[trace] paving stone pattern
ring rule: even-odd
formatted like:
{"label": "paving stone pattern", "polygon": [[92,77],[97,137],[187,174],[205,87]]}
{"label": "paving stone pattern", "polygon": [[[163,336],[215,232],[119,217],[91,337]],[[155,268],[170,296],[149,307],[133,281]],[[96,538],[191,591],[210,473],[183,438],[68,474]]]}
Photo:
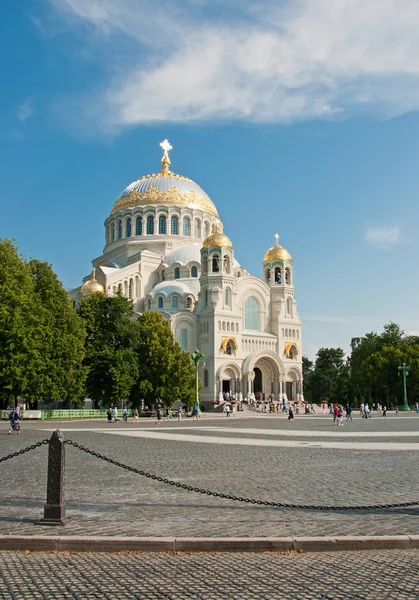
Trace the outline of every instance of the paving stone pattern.
{"label": "paving stone pattern", "polygon": [[6,600],[108,599],[115,600],[138,598],[144,600],[184,600],[188,599],[205,600],[266,600],[270,599],[279,600],[301,599],[308,600],[371,600],[412,600],[418,598],[419,580],[419,553],[415,551],[393,551],[371,552],[361,552],[280,555],[270,553],[262,554],[245,553],[223,554],[71,554],[0,552],[0,598]]}
{"label": "paving stone pattern", "polygon": [[[0,465],[2,484],[0,495],[0,534],[50,535],[57,533],[72,535],[212,537],[374,535],[419,534],[419,508],[356,512],[326,512],[287,510],[236,503],[177,489],[130,473],[67,446],[66,495],[70,523],[59,530],[34,525],[33,521],[42,517],[46,491],[47,445]],[[82,422],[74,423],[24,423],[23,436],[7,436],[7,423],[0,424],[0,457],[51,435],[41,429],[58,427],[83,430],[64,433],[66,437],[117,460],[181,482],[221,492],[265,500],[323,504],[359,504],[397,502],[419,500],[418,451],[400,452],[328,449],[312,447],[287,448],[191,443],[168,440],[145,439],[90,431],[92,427],[134,430],[136,425]],[[180,424],[192,433],[203,432],[206,425],[236,427],[237,431],[228,437],[242,436],[242,427],[292,429],[326,432],[336,430],[329,419],[301,417],[291,424],[277,415],[270,417],[203,419],[197,423],[188,419]],[[409,432],[419,431],[419,417],[376,419],[365,421],[356,419],[344,428],[355,432],[376,431],[406,431],[406,438],[416,442],[419,438],[409,438]],[[150,421],[139,424],[140,428],[157,429],[157,425]],[[405,442],[403,437],[385,439],[386,443]],[[180,425],[171,422],[174,432]]]}

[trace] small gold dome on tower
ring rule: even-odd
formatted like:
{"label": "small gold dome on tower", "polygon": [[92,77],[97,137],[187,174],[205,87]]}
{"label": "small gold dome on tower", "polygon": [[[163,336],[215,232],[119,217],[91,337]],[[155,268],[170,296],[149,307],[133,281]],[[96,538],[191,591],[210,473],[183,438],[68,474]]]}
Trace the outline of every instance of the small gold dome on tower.
{"label": "small gold dome on tower", "polygon": [[84,283],[81,288],[80,293],[83,295],[88,295],[96,293],[100,293],[105,294],[105,290],[102,284],[96,280],[95,267],[92,274],[92,278]]}
{"label": "small gold dome on tower", "polygon": [[266,253],[264,257],[264,262],[273,262],[277,260],[283,261],[286,260],[291,260],[291,256],[287,250],[278,244],[279,235],[275,233],[276,242],[274,246],[269,249]]}
{"label": "small gold dome on tower", "polygon": [[216,246],[217,247],[224,247],[233,248],[231,240],[223,233],[217,229],[205,239],[203,243],[203,248],[208,248]]}

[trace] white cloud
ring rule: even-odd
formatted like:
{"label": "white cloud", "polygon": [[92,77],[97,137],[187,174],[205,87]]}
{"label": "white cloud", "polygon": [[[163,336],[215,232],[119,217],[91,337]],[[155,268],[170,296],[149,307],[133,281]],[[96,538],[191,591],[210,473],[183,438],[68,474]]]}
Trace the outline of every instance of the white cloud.
{"label": "white cloud", "polygon": [[397,227],[370,227],[366,229],[365,238],[366,241],[373,245],[384,247],[395,244],[399,241],[400,235],[400,229]]}
{"label": "white cloud", "polygon": [[20,122],[24,124],[31,117],[33,113],[33,108],[31,104],[28,100],[26,100],[18,107],[17,112],[17,117]]}
{"label": "white cloud", "polygon": [[[362,113],[388,117],[419,109],[419,2],[404,0],[290,0],[229,1],[187,0],[176,3],[163,0],[157,3],[143,0],[49,0],[67,22],[87,34],[85,39],[114,48],[116,63],[122,35],[138,46],[138,52],[132,52],[132,61],[124,61],[125,67],[110,71],[107,88],[90,101],[89,113],[100,115],[101,126],[108,129],[156,121],[182,122],[195,120],[228,119],[279,123],[318,118],[328,118]],[[93,26],[96,36],[90,35]]]}

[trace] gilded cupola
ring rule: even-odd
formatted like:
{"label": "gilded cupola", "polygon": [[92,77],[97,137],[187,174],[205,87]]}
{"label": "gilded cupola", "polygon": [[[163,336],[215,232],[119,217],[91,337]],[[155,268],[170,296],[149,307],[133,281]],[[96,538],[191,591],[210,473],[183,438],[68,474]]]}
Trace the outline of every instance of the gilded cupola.
{"label": "gilded cupola", "polygon": [[203,243],[203,248],[207,249],[212,247],[227,248],[233,248],[232,243],[228,236],[223,233],[217,229],[205,239]]}
{"label": "gilded cupola", "polygon": [[164,140],[160,145],[164,152],[161,162],[163,168],[157,173],[143,176],[129,185],[120,195],[111,210],[111,215],[124,209],[150,205],[174,205],[200,210],[218,218],[218,213],[212,201],[199,185],[189,178],[179,175],[169,170],[170,164],[169,151],[173,148],[168,141]]}
{"label": "gilded cupola", "polygon": [[96,271],[94,267],[92,275],[92,278],[85,282],[80,289],[80,293],[84,296],[96,293],[100,293],[105,294],[105,290],[103,286],[96,278]]}
{"label": "gilded cupola", "polygon": [[278,261],[291,260],[291,256],[286,249],[279,245],[278,241],[279,239],[279,235],[275,234],[276,243],[266,253],[264,257],[264,262],[273,262]]}

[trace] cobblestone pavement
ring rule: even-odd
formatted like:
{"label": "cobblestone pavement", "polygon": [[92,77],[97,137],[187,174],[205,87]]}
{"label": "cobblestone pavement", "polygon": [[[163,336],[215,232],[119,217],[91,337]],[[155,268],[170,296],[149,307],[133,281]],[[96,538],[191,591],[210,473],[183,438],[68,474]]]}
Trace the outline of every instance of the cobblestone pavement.
{"label": "cobblestone pavement", "polygon": [[[64,436],[114,459],[180,482],[230,494],[272,501],[319,504],[368,504],[419,500],[418,451],[397,451],[397,443],[418,442],[419,420],[418,416],[377,418],[367,421],[356,418],[340,430],[364,436],[344,439],[353,443],[353,449],[326,448],[316,447],[317,442],[330,440],[330,434],[338,431],[328,418],[297,417],[293,424],[276,415],[269,417],[203,418],[200,422],[163,423],[161,429],[170,427],[173,432],[220,436],[220,426],[235,430],[223,434],[232,444],[208,444],[168,439],[148,439],[123,435],[108,435],[97,429],[125,432],[141,429],[155,431],[160,428],[149,420],[138,425],[83,422],[71,423],[23,423],[23,435],[7,436],[7,423],[0,423],[0,457],[50,436],[55,427],[66,429]],[[51,535],[55,533],[70,535],[213,537],[373,535],[419,534],[419,508],[376,510],[361,512],[328,512],[287,510],[236,503],[173,488],[125,471],[67,446],[66,495],[69,524],[59,530],[34,525],[33,521],[41,518],[45,501],[47,450],[46,446],[1,464],[0,515],[0,534]],[[301,431],[304,437],[291,439],[310,442],[315,445],[290,448],[234,445],[234,438],[276,439],[268,430]],[[383,441],[394,451],[358,450],[356,443],[368,441],[367,432],[376,435],[383,433],[388,437],[371,437],[371,441]],[[248,428],[262,430],[257,435],[240,431]],[[324,437],[310,437],[311,432],[323,433]],[[277,439],[288,439],[284,434]]]}
{"label": "cobblestone pavement", "polygon": [[356,600],[413,600],[419,598],[419,553],[415,551],[393,551],[367,552],[358,552],[283,555],[243,553],[225,554],[57,554],[4,552],[0,553],[0,598],[14,600],[103,599],[116,600],[138,598],[142,600],[156,599],[177,600],[195,599],[200,600],[269,600],[323,600]]}

